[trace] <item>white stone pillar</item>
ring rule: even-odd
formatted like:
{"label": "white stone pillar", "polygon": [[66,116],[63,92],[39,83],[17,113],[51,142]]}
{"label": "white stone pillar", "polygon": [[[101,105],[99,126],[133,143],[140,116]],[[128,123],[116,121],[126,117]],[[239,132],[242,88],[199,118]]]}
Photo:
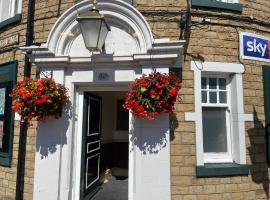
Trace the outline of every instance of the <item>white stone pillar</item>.
{"label": "white stone pillar", "polygon": [[[34,185],[34,189],[33,200],[60,200],[64,200],[68,199],[69,189],[69,170],[70,166],[68,166],[68,138],[69,118],[68,113],[63,113],[62,117],[58,119],[51,118],[47,120],[43,123],[39,123],[37,130],[36,145],[35,166]],[[64,69],[60,69],[53,71],[53,78],[59,83],[64,84]]]}
{"label": "white stone pillar", "polygon": [[169,114],[163,114],[152,121],[144,120],[136,118],[131,119],[130,142],[130,164],[129,168],[130,172],[129,177],[130,190],[129,196],[129,200],[148,200],[152,199],[159,200],[171,200],[171,191],[170,168],[170,148],[169,125]]}

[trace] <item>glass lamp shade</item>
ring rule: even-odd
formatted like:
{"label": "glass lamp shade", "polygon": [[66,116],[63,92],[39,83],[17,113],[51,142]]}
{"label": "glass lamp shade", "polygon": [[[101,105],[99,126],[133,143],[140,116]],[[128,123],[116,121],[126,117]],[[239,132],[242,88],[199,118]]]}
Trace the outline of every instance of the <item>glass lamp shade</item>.
{"label": "glass lamp shade", "polygon": [[100,51],[102,48],[105,42],[105,40],[110,29],[106,22],[105,21],[104,16],[103,16],[98,13],[93,13],[93,15],[87,16],[79,16],[78,15],[77,20],[80,26],[81,31],[86,47],[89,51]]}

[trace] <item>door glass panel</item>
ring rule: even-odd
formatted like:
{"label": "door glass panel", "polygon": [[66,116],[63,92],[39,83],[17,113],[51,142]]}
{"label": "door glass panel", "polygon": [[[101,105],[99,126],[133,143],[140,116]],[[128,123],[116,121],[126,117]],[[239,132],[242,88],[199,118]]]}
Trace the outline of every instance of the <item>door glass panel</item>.
{"label": "door glass panel", "polygon": [[100,118],[101,114],[100,111],[101,113],[100,105],[101,105],[100,101],[93,99],[91,99],[90,102],[90,112],[89,131],[89,135],[94,134],[99,134],[100,132]]}
{"label": "door glass panel", "polygon": [[203,128],[203,140],[204,152],[227,152],[227,137],[226,118],[226,108],[217,108],[219,107],[212,108],[208,107],[204,107],[202,108]]}
{"label": "door glass panel", "polygon": [[91,157],[87,158],[86,169],[86,189],[87,189],[94,183],[99,179],[99,164],[100,154],[97,154]]}

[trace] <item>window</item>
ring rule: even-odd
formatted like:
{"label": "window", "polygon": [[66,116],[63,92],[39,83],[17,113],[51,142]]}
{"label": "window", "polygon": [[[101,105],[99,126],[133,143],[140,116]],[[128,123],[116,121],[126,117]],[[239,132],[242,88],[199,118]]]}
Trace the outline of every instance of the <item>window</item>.
{"label": "window", "polygon": [[239,2],[239,0],[192,0],[192,7],[198,7],[207,8],[211,9],[211,8],[215,9],[219,9],[224,10],[238,12],[242,12],[243,8],[243,7]]}
{"label": "window", "polygon": [[21,13],[22,1],[20,0],[0,0],[0,23],[5,21],[11,18],[16,17],[16,15],[20,14]]}
{"label": "window", "polygon": [[219,78],[214,76],[210,77],[203,76],[201,79],[201,91],[202,113],[203,135],[203,147],[204,151],[205,163],[215,163],[219,162],[223,163],[228,162],[232,162],[231,151],[231,146],[229,141],[231,141],[231,134],[230,109],[230,105],[228,99],[228,88],[227,83],[229,82],[225,77]]}
{"label": "window", "polygon": [[9,151],[9,139],[10,135],[8,134],[9,130],[8,125],[10,122],[10,118],[9,120],[10,114],[11,114],[9,110],[11,106],[11,99],[8,95],[10,92],[11,94],[12,86],[12,82],[8,81],[6,81],[0,83],[0,152],[4,153],[8,153]]}
{"label": "window", "polygon": [[11,110],[11,103],[12,99],[10,98],[8,94],[10,94],[12,90],[13,86],[16,82],[17,62],[9,62],[11,63],[0,64],[0,165],[6,166],[10,166],[11,162],[12,151],[13,129],[14,114]]}
{"label": "window", "polygon": [[242,75],[244,71],[244,66],[240,64],[230,63],[208,62],[203,63],[193,61],[191,67],[194,72],[195,112],[189,112],[185,113],[185,119],[188,121],[195,121],[196,127],[196,168],[197,176],[208,176],[233,175],[248,174],[248,167],[246,163],[245,127],[244,126],[244,122],[253,120],[252,114],[244,114],[243,96]]}

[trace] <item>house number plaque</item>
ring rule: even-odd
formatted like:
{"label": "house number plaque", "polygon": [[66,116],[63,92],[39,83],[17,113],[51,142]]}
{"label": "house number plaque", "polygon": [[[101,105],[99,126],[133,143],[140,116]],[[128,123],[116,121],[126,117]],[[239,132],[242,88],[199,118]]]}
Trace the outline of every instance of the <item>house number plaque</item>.
{"label": "house number plaque", "polygon": [[100,73],[98,75],[98,80],[103,81],[109,80],[110,76],[108,73],[104,72]]}

